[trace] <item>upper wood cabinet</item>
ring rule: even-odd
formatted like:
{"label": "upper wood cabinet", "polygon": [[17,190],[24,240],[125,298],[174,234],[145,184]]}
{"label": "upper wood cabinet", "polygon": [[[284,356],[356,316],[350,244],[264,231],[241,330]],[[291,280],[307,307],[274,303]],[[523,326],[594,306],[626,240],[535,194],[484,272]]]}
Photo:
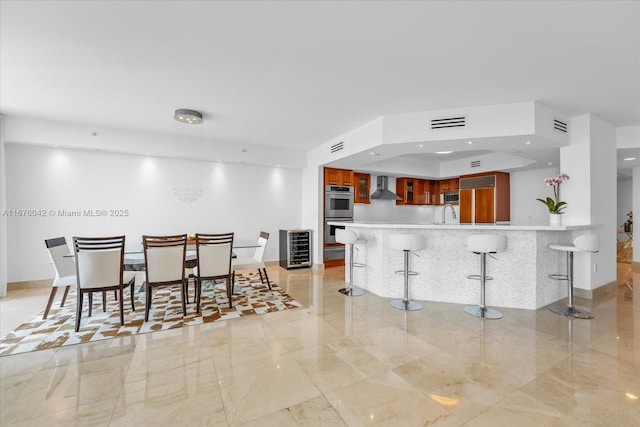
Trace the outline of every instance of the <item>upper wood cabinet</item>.
{"label": "upper wood cabinet", "polygon": [[436,184],[434,181],[415,178],[407,178],[404,177],[396,179],[396,194],[404,199],[402,200],[397,200],[396,205],[426,205],[435,204],[436,200]]}
{"label": "upper wood cabinet", "polygon": [[370,174],[358,173],[354,173],[354,202],[364,204],[370,204]]}
{"label": "upper wood cabinet", "polygon": [[459,182],[458,178],[450,178],[452,179],[447,179],[438,181],[438,192],[439,194],[444,193],[451,193],[455,192],[459,190]]}
{"label": "upper wood cabinet", "polygon": [[324,184],[329,185],[354,186],[354,174],[352,170],[339,169],[331,168],[324,168]]}

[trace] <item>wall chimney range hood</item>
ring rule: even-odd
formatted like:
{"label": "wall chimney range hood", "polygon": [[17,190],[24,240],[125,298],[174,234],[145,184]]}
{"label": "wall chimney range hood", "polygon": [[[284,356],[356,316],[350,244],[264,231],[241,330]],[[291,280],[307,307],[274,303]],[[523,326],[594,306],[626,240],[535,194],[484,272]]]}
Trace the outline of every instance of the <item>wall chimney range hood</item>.
{"label": "wall chimney range hood", "polygon": [[375,192],[371,194],[370,199],[393,200],[403,200],[402,197],[397,196],[397,195],[388,189],[388,176],[377,176],[377,188]]}

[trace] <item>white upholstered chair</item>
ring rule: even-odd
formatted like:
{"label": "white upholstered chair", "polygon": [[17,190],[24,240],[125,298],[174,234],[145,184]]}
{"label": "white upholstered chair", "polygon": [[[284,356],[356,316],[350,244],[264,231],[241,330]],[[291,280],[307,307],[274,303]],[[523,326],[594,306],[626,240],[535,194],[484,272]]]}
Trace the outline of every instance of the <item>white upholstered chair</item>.
{"label": "white upholstered chair", "polygon": [[56,295],[58,288],[63,287],[65,288],[60,307],[63,307],[71,286],[76,286],[77,281],[75,263],[73,258],[69,256],[64,256],[71,253],[67,245],[65,237],[60,237],[45,240],[45,244],[52,264],[55,272],[55,276],[53,281],[50,295],[44,312],[43,319],[46,319]]}
{"label": "white upholstered chair", "polygon": [[233,291],[231,262],[234,233],[212,234],[196,233],[196,243],[197,265],[193,270],[196,287],[196,302],[197,306],[196,311],[200,312],[200,305],[202,289],[202,281],[207,280],[225,279],[226,284],[226,290],[230,309],[232,306],[232,299]]}
{"label": "white upholstered chair", "polygon": [[[260,232],[260,235],[258,239],[258,245],[255,250],[253,257],[238,258],[232,259],[232,284],[235,283],[235,271],[242,270],[255,270],[257,269],[260,275],[261,282],[264,283],[264,279],[266,279],[269,289],[271,288],[264,261],[263,261],[267,243],[268,243],[269,233],[265,232]],[[264,272],[264,278],[262,277]]]}
{"label": "white upholstered chair", "polygon": [[[75,331],[79,332],[83,303],[83,297],[86,292],[89,296],[98,291],[104,292],[112,290],[119,292],[120,323],[124,326],[123,299],[123,291],[125,284],[130,285],[135,281],[135,273],[128,271],[124,272],[124,252],[125,236],[116,236],[114,237],[73,237],[77,280],[77,302]],[[133,300],[134,296],[132,291],[131,297],[132,309],[135,309]],[[90,306],[92,301],[90,297]]]}
{"label": "white upholstered chair", "polygon": [[145,258],[146,284],[145,315],[145,322],[149,320],[149,315],[153,294],[153,287],[181,285],[181,295],[183,316],[186,316],[186,295],[187,277],[185,273],[185,263],[187,234],[182,235],[162,236],[156,236],[142,235]]}

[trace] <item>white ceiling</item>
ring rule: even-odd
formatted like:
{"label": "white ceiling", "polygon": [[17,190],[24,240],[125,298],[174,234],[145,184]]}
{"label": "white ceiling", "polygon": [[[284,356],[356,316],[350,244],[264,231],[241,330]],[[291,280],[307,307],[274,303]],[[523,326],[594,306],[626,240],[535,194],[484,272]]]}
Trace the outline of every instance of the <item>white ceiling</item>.
{"label": "white ceiling", "polygon": [[0,111],[6,115],[39,118],[91,125],[167,133],[175,132],[174,109],[189,108],[203,112],[205,120],[198,132],[213,143],[257,144],[303,150],[315,147],[381,115],[514,102],[537,101],[569,116],[593,113],[616,126],[640,126],[640,2],[591,1],[517,2],[385,2],[291,1],[287,2],[159,1],[118,2],[112,1],[0,1]]}

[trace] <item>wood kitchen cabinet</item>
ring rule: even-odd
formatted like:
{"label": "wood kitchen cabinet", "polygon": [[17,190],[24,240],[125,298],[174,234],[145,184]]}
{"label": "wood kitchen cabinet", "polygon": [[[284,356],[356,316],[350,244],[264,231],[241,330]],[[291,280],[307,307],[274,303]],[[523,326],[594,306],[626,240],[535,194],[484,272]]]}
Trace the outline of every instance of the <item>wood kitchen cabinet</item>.
{"label": "wood kitchen cabinet", "polygon": [[348,170],[332,168],[324,168],[324,181],[325,185],[354,186],[354,174],[352,170]]}
{"label": "wood kitchen cabinet", "polygon": [[491,172],[462,176],[461,175],[459,184],[460,206],[460,223],[494,223],[504,221],[510,221],[510,179],[508,173],[500,172]]}
{"label": "wood kitchen cabinet", "polygon": [[396,194],[403,198],[403,200],[397,200],[396,205],[425,205],[434,204],[436,200],[436,184],[434,181],[415,178],[396,178]]}
{"label": "wood kitchen cabinet", "polygon": [[354,202],[364,204],[370,204],[370,174],[358,173],[354,173]]}
{"label": "wood kitchen cabinet", "polygon": [[402,200],[396,200],[396,205],[413,205],[413,200],[414,192],[413,179],[403,178],[396,178],[396,195],[402,197]]}
{"label": "wood kitchen cabinet", "polygon": [[438,193],[451,193],[455,192],[459,190],[459,181],[456,177],[451,179],[447,179],[438,181]]}

